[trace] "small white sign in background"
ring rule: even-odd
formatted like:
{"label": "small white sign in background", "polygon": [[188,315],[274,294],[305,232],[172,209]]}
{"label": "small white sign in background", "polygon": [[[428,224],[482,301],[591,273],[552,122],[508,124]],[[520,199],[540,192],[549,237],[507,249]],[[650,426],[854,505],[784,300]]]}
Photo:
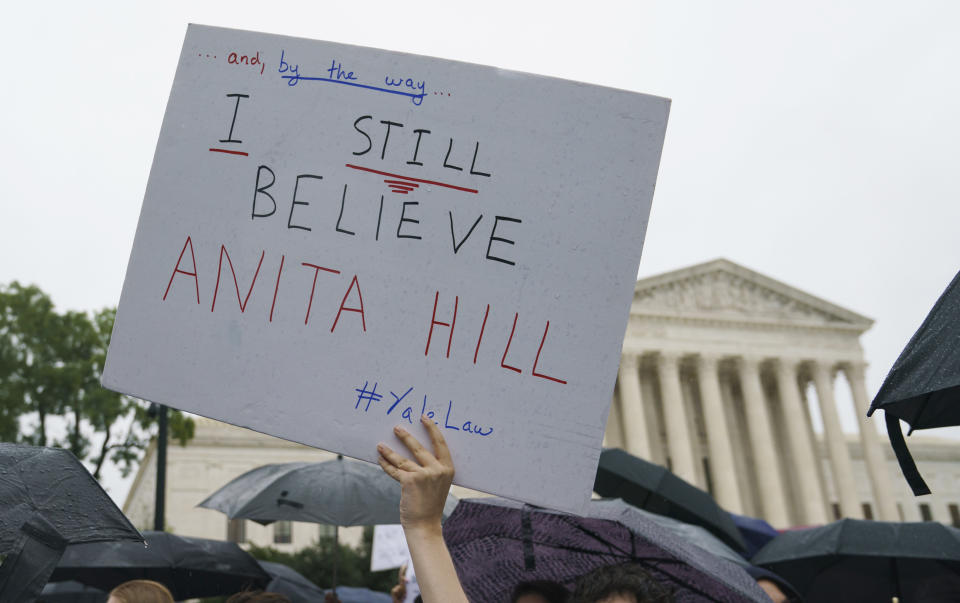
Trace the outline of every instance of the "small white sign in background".
{"label": "small white sign in background", "polygon": [[371,559],[371,571],[380,571],[395,568],[399,568],[404,564],[411,564],[411,558],[401,524],[374,525]]}
{"label": "small white sign in background", "polygon": [[155,153],[102,383],[119,392],[373,462],[379,440],[400,448],[390,429],[400,422],[424,439],[418,417],[425,412],[439,424],[454,454],[457,484],[558,509],[579,510],[589,498],[609,407],[664,138],[669,101],[663,98],[446,60],[260,33],[191,25],[188,30]]}

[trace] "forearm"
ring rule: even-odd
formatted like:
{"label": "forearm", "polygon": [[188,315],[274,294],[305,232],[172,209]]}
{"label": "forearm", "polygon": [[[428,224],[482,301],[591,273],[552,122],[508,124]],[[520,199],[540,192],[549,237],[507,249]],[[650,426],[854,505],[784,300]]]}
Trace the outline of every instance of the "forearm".
{"label": "forearm", "polygon": [[469,603],[462,588],[450,555],[442,536],[441,524],[437,522],[428,526],[404,527],[404,532],[411,555],[420,590],[424,603]]}

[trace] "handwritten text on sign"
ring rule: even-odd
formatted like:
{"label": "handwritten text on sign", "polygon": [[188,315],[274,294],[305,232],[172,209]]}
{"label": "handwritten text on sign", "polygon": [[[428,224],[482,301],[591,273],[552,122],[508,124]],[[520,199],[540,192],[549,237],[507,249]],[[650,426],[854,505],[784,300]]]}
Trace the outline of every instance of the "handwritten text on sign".
{"label": "handwritten text on sign", "polygon": [[457,483],[553,507],[575,510],[588,498],[600,446],[662,145],[668,102],[660,98],[436,59],[250,32],[190,26],[158,144],[122,295],[103,382],[114,389],[222,420],[368,460],[398,421],[414,426],[422,413],[441,426],[456,457]]}

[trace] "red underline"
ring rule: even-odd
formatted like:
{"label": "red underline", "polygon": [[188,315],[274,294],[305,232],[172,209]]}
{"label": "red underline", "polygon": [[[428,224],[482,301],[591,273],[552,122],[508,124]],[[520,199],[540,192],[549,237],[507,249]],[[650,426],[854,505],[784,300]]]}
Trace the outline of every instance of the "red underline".
{"label": "red underline", "polygon": [[423,179],[414,178],[397,174],[376,170],[351,164],[346,164],[346,167],[390,177],[400,178],[405,180],[410,181],[434,185],[476,194],[479,190],[467,188],[445,183]]}
{"label": "red underline", "polygon": [[209,151],[214,152],[218,152],[238,155],[247,156],[249,154],[246,152],[232,150],[217,148],[210,148]]}

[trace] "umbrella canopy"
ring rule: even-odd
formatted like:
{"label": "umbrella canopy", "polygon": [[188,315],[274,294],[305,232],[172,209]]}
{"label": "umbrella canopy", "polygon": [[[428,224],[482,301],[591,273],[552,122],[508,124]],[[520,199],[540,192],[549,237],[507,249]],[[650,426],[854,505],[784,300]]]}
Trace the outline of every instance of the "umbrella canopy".
{"label": "umbrella canopy", "polygon": [[859,602],[888,601],[896,595],[901,601],[928,600],[940,586],[955,589],[960,585],[960,530],[934,522],[897,523],[865,520],[844,519],[822,527],[784,532],[760,550],[752,560],[754,564],[770,569],[790,582],[809,601]]}
{"label": "umbrella canopy", "polygon": [[164,584],[177,600],[225,595],[252,588],[263,588],[270,582],[270,577],[251,556],[234,543],[207,539],[178,536],[163,532],[144,532],[147,544],[124,542],[109,542],[68,545],[50,580],[73,580],[108,591],[123,582],[134,579],[150,579]]}
{"label": "umbrella canopy", "polygon": [[0,553],[8,553],[20,535],[22,526],[34,515],[39,515],[54,528],[59,536],[69,543],[93,542],[111,540],[130,540],[142,542],[143,538],[112,501],[99,484],[70,451],[57,448],[27,446],[0,442]]}
{"label": "umbrella canopy", "polygon": [[776,529],[763,519],[730,513],[731,518],[745,540],[747,547],[745,554],[746,558],[750,558],[764,546],[776,537],[779,533]]}
{"label": "umbrella canopy", "polygon": [[259,560],[258,564],[270,575],[271,580],[264,590],[285,595],[294,603],[310,603],[324,600],[325,591],[314,583],[295,570],[284,564]]}
{"label": "umbrella canopy", "polygon": [[[291,603],[314,603],[324,601],[327,592],[295,570],[284,564],[264,561],[259,561],[262,568],[271,576],[271,581],[264,590],[285,595],[290,599]],[[338,586],[336,590],[337,596],[342,603],[391,603],[390,595],[361,587]]]}
{"label": "umbrella canopy", "polygon": [[641,563],[656,577],[676,590],[677,601],[766,601],[766,596],[741,567],[684,542],[657,524],[643,519],[627,506],[600,508],[596,504],[598,514],[621,517],[623,521],[593,517],[580,517],[495,498],[461,500],[444,525],[444,535],[462,584],[470,601],[505,601],[517,583],[529,580],[552,580],[572,587],[578,577],[600,566],[632,561]]}
{"label": "umbrella canopy", "polygon": [[722,509],[710,494],[690,484],[663,467],[632,455],[620,449],[610,448],[601,452],[594,488],[595,493],[607,498],[620,498],[634,506],[687,523],[704,527],[737,551],[746,551],[746,543],[728,513]]}
{"label": "umbrella canopy", "polygon": [[717,557],[734,563],[742,567],[750,566],[749,561],[703,527],[682,522],[678,520],[639,509],[619,499],[591,500],[586,516],[619,521],[635,532],[642,532],[644,524],[652,522],[667,530],[679,540],[698,547]]}
{"label": "umbrella canopy", "polygon": [[108,592],[73,581],[64,581],[60,582],[51,582],[44,586],[36,603],[106,603],[108,596]]}
{"label": "umbrella canopy", "polygon": [[68,543],[78,543],[125,539],[142,543],[143,539],[96,481],[71,452],[61,449],[0,443],[0,554],[7,555],[0,569],[0,600],[30,601],[39,595]]}
{"label": "umbrella canopy", "polygon": [[[384,473],[380,467],[369,463],[339,458],[319,463],[289,463],[265,465],[244,473],[219,489],[197,506],[223,511],[230,519],[245,518],[264,524],[284,520],[320,523],[342,526],[389,524],[399,523],[400,484]],[[457,500],[450,495],[445,510],[445,515],[451,511]]]}
{"label": "umbrella canopy", "polygon": [[884,410],[888,434],[904,475],[916,495],[929,494],[929,489],[920,475],[904,441],[899,420],[908,422],[911,430],[960,425],[960,274],[959,272],[938,300],[918,330],[908,343],[892,367],[867,413],[869,417],[878,409]]}

